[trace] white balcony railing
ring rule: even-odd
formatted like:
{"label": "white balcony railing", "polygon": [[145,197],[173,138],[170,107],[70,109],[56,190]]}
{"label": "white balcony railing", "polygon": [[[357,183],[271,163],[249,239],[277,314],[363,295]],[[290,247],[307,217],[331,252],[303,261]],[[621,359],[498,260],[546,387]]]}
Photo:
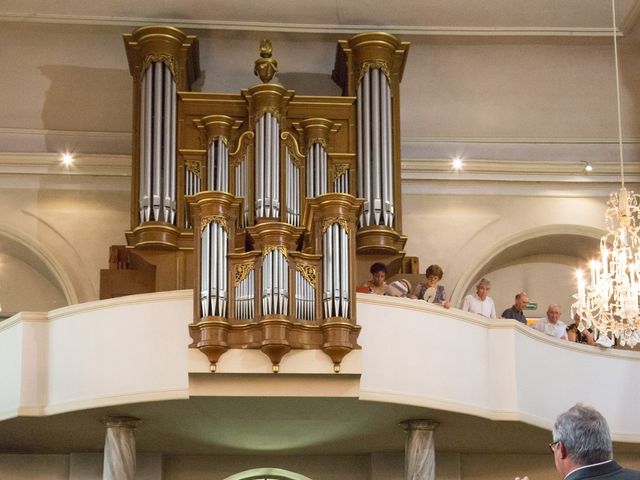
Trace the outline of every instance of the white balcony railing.
{"label": "white balcony railing", "polygon": [[[362,328],[360,337],[361,351],[354,351],[345,357],[340,375],[334,375],[331,360],[319,350],[293,351],[284,358],[278,375],[301,374],[291,378],[303,391],[310,374],[325,377],[325,385],[350,378],[355,386],[349,395],[365,400],[421,406],[500,420],[520,421],[550,429],[556,414],[579,401],[595,406],[607,417],[616,441],[640,442],[640,417],[634,414],[640,393],[640,352],[608,350],[553,339],[511,320],[493,321],[454,309],[448,310],[419,301],[359,294],[357,300],[357,319]],[[196,383],[189,378],[210,371],[205,355],[189,347],[188,327],[192,314],[192,291],[181,291],[132,296],[72,306],[46,313],[21,313],[0,323],[0,420],[22,415],[36,416],[143,401],[188,398]],[[216,375],[271,372],[271,361],[258,350],[230,350],[220,358]]]}

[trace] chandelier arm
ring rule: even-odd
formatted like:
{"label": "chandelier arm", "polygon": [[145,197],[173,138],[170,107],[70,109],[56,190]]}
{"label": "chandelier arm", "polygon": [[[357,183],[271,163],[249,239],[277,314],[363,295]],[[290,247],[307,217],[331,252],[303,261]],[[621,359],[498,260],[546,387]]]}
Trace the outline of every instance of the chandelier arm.
{"label": "chandelier arm", "polygon": [[624,182],[623,147],[622,144],[621,117],[620,87],[618,57],[617,38],[616,17],[615,4],[615,0],[612,0],[612,19],[613,23],[612,27],[612,31],[614,43],[614,53],[615,63],[616,83],[617,107],[618,129],[618,138],[621,175],[621,185],[623,189],[625,185]]}

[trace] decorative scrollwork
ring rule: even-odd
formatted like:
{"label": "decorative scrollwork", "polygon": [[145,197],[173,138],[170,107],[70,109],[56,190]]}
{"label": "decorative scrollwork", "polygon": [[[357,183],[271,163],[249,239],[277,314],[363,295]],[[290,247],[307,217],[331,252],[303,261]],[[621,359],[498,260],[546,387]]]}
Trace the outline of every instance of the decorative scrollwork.
{"label": "decorative scrollwork", "polygon": [[297,167],[301,167],[304,163],[305,155],[300,152],[299,145],[297,140],[295,136],[289,131],[283,131],[280,136],[283,141],[288,148],[293,162]]}
{"label": "decorative scrollwork", "polygon": [[391,84],[391,80],[390,69],[389,64],[383,60],[378,59],[376,60],[370,60],[364,61],[361,65],[358,81],[359,84],[366,73],[366,72],[372,69],[379,69],[383,72],[390,84]]}
{"label": "decorative scrollwork", "polygon": [[227,233],[229,231],[228,228],[227,220],[224,216],[220,215],[208,215],[201,218],[200,227],[201,232],[203,232],[207,225],[213,221],[218,222]]}
{"label": "decorative scrollwork", "polygon": [[334,178],[335,179],[336,179],[348,172],[350,165],[348,164],[334,164],[333,168]]}
{"label": "decorative scrollwork", "polygon": [[346,219],[342,217],[331,217],[333,218],[328,218],[323,221],[323,226],[322,230],[324,234],[326,231],[332,224],[337,223],[345,230],[347,234],[350,234],[350,230],[349,225]]}
{"label": "decorative scrollwork", "polygon": [[255,269],[255,262],[244,262],[246,263],[236,264],[234,270],[234,286],[238,286],[249,274],[249,273]]}
{"label": "decorative scrollwork", "polygon": [[270,253],[275,250],[279,251],[284,255],[282,256],[288,257],[288,251],[286,247],[282,245],[267,245],[263,247],[262,253],[263,257],[265,257]]}
{"label": "decorative scrollwork", "polygon": [[302,263],[296,263],[296,270],[301,273],[301,274],[314,289],[317,289],[317,272],[316,267],[308,264]]}
{"label": "decorative scrollwork", "polygon": [[174,80],[178,81],[177,80],[177,76],[178,68],[177,63],[173,56],[165,53],[160,54],[150,54],[145,57],[143,61],[142,68],[142,73],[146,72],[146,69],[153,63],[157,62],[161,62],[167,65],[173,76]]}
{"label": "decorative scrollwork", "polygon": [[253,141],[254,137],[254,132],[250,131],[244,131],[238,139],[237,144],[235,151],[229,153],[229,162],[231,166],[236,166],[242,163],[246,159],[247,155],[247,151]]}

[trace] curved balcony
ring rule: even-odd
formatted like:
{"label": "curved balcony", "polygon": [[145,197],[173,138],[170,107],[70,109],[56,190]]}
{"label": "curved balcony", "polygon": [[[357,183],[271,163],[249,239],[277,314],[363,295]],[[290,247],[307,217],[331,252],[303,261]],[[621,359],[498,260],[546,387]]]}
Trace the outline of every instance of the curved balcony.
{"label": "curved balcony", "polygon": [[[295,351],[284,357],[278,378],[289,381],[289,396],[345,396],[389,404],[414,406],[496,420],[516,421],[549,429],[557,414],[578,401],[596,406],[607,418],[616,441],[640,443],[640,418],[627,414],[635,410],[640,393],[640,354],[634,351],[608,350],[553,339],[511,320],[492,321],[454,309],[448,310],[419,301],[369,295],[358,295],[358,321],[362,326],[361,349],[346,356],[340,375],[334,374],[331,360],[319,350]],[[132,296],[72,306],[46,313],[21,313],[0,324],[0,361],[3,387],[0,393],[0,420],[21,416],[39,416],[141,402],[187,399],[191,396],[269,396],[269,392],[253,393],[241,376],[248,374],[271,374],[271,360],[258,350],[230,350],[221,357],[216,374],[209,374],[207,358],[198,351],[189,348],[188,327],[192,312],[192,291],[177,291]],[[210,388],[206,383],[208,378],[234,379],[223,393]]]}

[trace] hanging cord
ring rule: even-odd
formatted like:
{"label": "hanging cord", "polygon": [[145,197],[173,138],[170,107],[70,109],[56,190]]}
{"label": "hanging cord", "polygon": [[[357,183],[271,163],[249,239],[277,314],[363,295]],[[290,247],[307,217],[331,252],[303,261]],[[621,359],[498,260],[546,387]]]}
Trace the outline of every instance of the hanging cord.
{"label": "hanging cord", "polygon": [[615,0],[612,0],[612,14],[613,24],[612,29],[614,44],[615,67],[616,79],[617,106],[618,126],[619,153],[620,157],[621,183],[622,188],[624,188],[624,171],[623,156],[622,133],[621,129],[620,84],[619,77],[618,56],[616,24]]}

